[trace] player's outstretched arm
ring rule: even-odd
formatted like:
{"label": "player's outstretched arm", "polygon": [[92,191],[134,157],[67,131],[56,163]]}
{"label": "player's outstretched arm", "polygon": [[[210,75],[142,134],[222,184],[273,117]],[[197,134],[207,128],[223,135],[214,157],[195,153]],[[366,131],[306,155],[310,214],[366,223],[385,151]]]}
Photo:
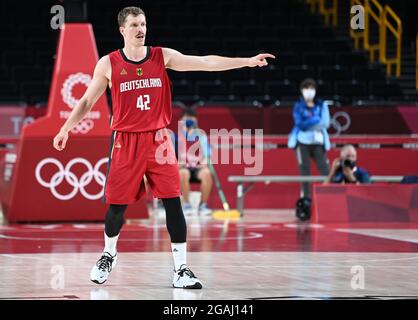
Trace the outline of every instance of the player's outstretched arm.
{"label": "player's outstretched arm", "polygon": [[97,63],[94,71],[93,78],[84,94],[72,111],[69,117],[53,140],[53,144],[54,148],[60,151],[65,148],[68,137],[68,132],[73,129],[76,124],[80,122],[83,118],[91,109],[94,104],[105,91],[108,84],[108,79],[106,76],[111,68],[110,61],[108,56],[104,56]]}
{"label": "player's outstretched arm", "polygon": [[199,56],[185,55],[175,50],[168,48],[163,48],[164,61],[166,68],[172,69],[178,71],[221,71],[246,67],[262,67],[268,65],[267,58],[275,58],[273,54],[265,53],[259,54],[253,57],[245,58],[232,58],[213,55]]}

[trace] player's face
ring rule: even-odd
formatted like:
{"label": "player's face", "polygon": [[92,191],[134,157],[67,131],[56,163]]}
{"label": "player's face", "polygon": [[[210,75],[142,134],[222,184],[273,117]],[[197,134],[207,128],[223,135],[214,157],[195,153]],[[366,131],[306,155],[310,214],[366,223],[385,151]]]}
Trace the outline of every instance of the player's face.
{"label": "player's face", "polygon": [[120,27],[120,32],[124,35],[125,42],[129,42],[131,44],[137,46],[142,46],[145,44],[146,30],[146,20],[145,15],[141,14],[137,16],[128,15],[126,19],[124,27]]}

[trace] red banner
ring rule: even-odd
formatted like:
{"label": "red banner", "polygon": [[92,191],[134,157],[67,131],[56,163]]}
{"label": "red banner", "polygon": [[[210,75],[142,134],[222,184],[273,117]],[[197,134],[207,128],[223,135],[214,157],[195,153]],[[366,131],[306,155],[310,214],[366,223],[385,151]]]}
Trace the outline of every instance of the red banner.
{"label": "red banner", "polygon": [[[328,131],[331,135],[363,135],[367,134],[380,135],[401,135],[418,133],[418,110],[415,106],[393,107],[382,107],[378,106],[356,107],[349,106],[347,107],[330,107],[331,120],[330,127]],[[241,129],[264,129],[264,134],[277,135],[285,135],[289,134],[294,124],[292,114],[292,107],[262,108],[233,106],[229,107],[221,105],[205,105],[197,108],[199,123],[200,127],[205,130],[220,128],[224,128],[230,130],[236,128]],[[176,130],[177,122],[181,114],[181,110],[175,110],[170,128]]]}
{"label": "red banner", "polygon": [[418,185],[332,185],[328,186],[320,185],[315,185],[314,190],[313,199],[315,203],[311,219],[312,223],[337,223],[370,222],[418,222]]}

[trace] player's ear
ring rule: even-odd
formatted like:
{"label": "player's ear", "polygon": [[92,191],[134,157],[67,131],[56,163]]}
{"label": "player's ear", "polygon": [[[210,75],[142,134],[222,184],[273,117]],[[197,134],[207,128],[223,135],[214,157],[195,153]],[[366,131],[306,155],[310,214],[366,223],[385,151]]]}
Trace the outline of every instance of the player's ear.
{"label": "player's ear", "polygon": [[119,27],[119,30],[122,36],[124,35],[124,27]]}

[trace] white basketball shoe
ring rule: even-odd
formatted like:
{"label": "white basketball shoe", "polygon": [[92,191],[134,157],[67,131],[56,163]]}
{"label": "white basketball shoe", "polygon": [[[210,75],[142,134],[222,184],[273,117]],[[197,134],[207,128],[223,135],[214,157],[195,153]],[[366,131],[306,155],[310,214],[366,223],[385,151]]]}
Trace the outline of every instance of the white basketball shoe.
{"label": "white basketball shoe", "polygon": [[202,216],[210,216],[212,214],[212,210],[208,207],[207,203],[201,203],[199,206],[199,214]]}
{"label": "white basketball shoe", "polygon": [[111,271],[115,266],[117,261],[117,257],[116,253],[113,257],[109,252],[104,252],[101,257],[97,262],[95,266],[93,267],[91,271],[90,276],[91,281],[98,284],[102,284],[107,280],[108,276]]}
{"label": "white basketball shoe", "polygon": [[179,270],[175,271],[174,270],[173,282],[172,284],[174,288],[193,289],[202,289],[202,284],[200,280],[198,280],[191,270],[184,264],[182,265],[181,265]]}
{"label": "white basketball shoe", "polygon": [[187,202],[186,202],[184,203],[183,204],[183,212],[185,216],[191,216],[194,212],[194,210],[191,204]]}

